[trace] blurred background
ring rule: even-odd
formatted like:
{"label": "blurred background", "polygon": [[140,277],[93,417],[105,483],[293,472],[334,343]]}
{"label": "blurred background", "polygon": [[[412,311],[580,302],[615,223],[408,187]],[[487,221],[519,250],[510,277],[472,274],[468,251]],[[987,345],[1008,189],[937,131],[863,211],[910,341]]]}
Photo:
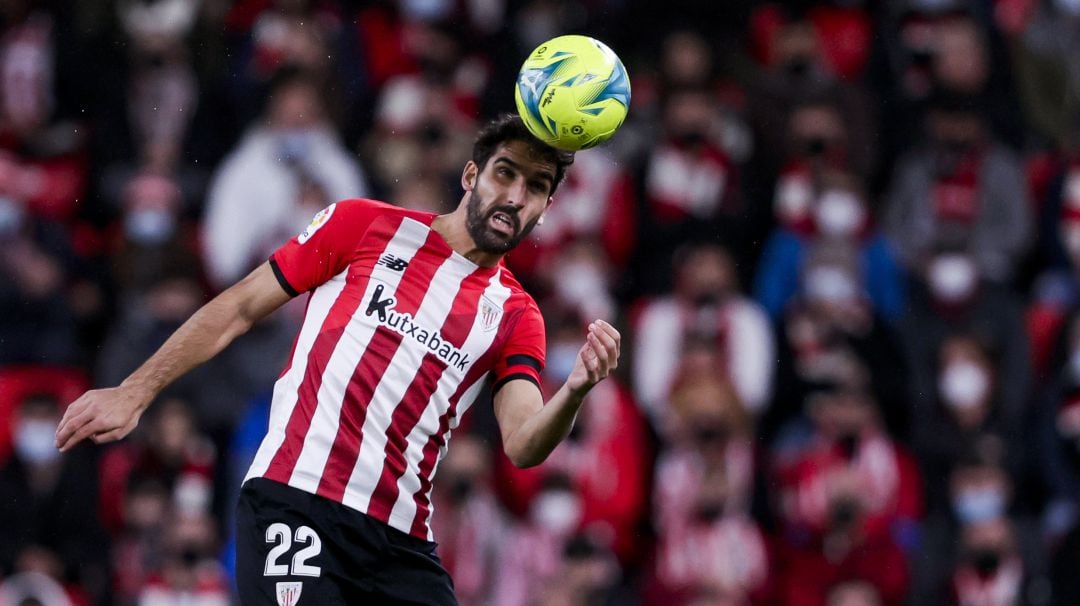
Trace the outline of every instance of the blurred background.
{"label": "blurred background", "polygon": [[588,320],[604,317],[622,329],[625,341],[619,375],[594,389],[570,438],[540,467],[518,471],[503,457],[489,403],[480,402],[456,434],[434,490],[436,538],[463,605],[558,606],[603,604],[843,606],[1080,604],[1080,38],[1080,3],[1073,0],[941,0],[756,2],[608,0],[1,0],[0,5],[0,605],[223,605],[233,602],[232,512],[240,480],[267,425],[269,391],[284,362],[305,303],[299,298],[163,394],[129,440],[58,454],[52,436],[63,408],[88,387],[117,385],[201,304],[252,269],[328,204],[345,197],[374,197],[412,208],[446,212],[460,200],[459,175],[480,121],[513,108],[512,83],[522,60],[537,43],[561,33],[585,33],[606,41],[625,61],[633,82],[630,118],[609,145],[580,153],[543,226],[508,261],[542,306],[548,325],[547,391],[566,378]]}

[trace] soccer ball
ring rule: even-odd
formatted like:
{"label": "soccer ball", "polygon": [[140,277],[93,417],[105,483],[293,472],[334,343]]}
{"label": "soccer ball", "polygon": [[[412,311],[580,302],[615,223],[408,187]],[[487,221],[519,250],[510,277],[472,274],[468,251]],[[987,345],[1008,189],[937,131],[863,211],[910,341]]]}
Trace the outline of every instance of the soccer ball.
{"label": "soccer ball", "polygon": [[620,59],[608,46],[590,37],[578,35],[564,35],[552,39],[538,46],[528,57],[520,69],[515,88],[515,100],[518,113],[532,134],[546,143],[563,150],[573,151],[593,147],[609,139],[624,121],[629,108],[631,93],[628,75]]}

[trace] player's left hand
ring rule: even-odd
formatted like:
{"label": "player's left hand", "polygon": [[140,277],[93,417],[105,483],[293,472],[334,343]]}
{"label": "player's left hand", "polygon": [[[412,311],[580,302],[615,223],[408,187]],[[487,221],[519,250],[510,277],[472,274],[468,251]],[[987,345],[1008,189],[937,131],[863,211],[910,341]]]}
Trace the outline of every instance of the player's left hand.
{"label": "player's left hand", "polygon": [[602,320],[596,320],[589,325],[585,344],[581,348],[572,371],[567,380],[567,388],[575,395],[584,396],[591,388],[604,379],[617,368],[620,351],[621,335],[613,326]]}

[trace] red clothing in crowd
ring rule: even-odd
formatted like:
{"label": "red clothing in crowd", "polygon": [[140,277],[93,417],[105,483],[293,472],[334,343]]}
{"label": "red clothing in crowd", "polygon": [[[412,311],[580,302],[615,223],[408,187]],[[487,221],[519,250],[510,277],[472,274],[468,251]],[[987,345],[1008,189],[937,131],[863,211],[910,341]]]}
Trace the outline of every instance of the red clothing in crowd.
{"label": "red clothing in crowd", "polygon": [[526,512],[533,497],[540,492],[545,478],[550,473],[564,473],[569,477],[582,502],[582,516],[580,528],[602,539],[609,539],[611,548],[622,561],[630,561],[637,554],[638,525],[645,514],[647,502],[646,468],[649,454],[645,422],[626,388],[612,377],[594,387],[581,410],[574,436],[558,446],[545,463],[530,469],[517,469],[504,456],[500,455],[498,469],[503,495],[512,510],[518,513]]}

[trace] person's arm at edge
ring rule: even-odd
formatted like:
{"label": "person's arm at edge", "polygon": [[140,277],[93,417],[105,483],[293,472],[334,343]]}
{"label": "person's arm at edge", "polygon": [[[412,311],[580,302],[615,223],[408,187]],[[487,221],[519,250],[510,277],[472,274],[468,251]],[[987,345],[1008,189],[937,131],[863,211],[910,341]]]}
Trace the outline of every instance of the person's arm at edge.
{"label": "person's arm at edge", "polygon": [[270,264],[264,263],[239,282],[226,290],[199,309],[143,364],[117,387],[87,391],[67,408],[56,432],[56,445],[62,451],[66,451],[87,437],[98,443],[120,440],[135,428],[141,415],[161,390],[191,369],[215,356],[239,336],[248,331],[253,324],[285,303],[291,298],[277,279]]}
{"label": "person's arm at edge", "polygon": [[494,395],[494,408],[506,455],[515,466],[523,468],[541,464],[560,442],[568,436],[585,396],[591,388],[605,378],[617,367],[621,337],[616,329],[601,319],[590,324],[587,340],[579,352],[574,368],[567,380],[545,405],[539,387],[530,381],[521,379],[509,380]]}

